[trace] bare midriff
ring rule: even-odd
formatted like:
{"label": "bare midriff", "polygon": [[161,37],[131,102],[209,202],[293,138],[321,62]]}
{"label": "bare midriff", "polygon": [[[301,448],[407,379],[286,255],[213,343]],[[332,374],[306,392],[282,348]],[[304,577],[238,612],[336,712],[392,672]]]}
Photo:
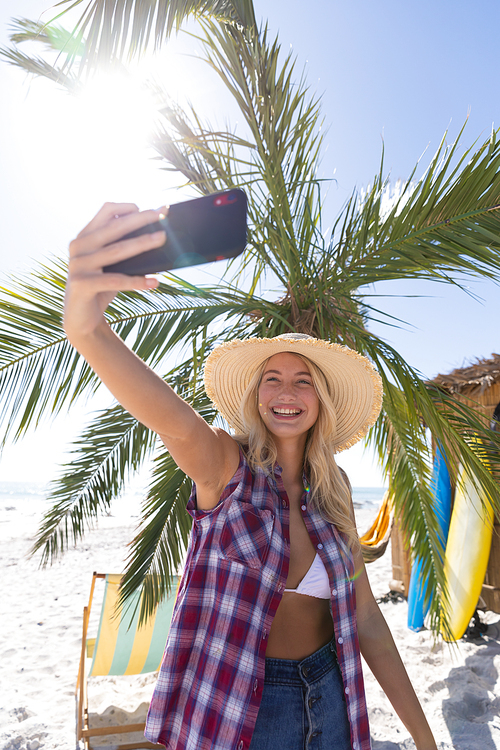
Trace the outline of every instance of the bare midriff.
{"label": "bare midriff", "polygon": [[285,593],[279,606],[270,631],[266,653],[266,657],[271,658],[301,660],[309,656],[329,642],[333,636],[334,629],[328,600],[295,593]]}
{"label": "bare midriff", "polygon": [[[292,592],[285,592],[275,615],[268,639],[266,657],[283,659],[302,660],[327,644],[333,636],[334,631],[329,599],[322,599]],[[290,561],[286,587],[295,589],[306,574],[314,560],[316,552],[305,526],[299,504],[303,488],[299,487],[296,492],[289,492],[290,502]]]}

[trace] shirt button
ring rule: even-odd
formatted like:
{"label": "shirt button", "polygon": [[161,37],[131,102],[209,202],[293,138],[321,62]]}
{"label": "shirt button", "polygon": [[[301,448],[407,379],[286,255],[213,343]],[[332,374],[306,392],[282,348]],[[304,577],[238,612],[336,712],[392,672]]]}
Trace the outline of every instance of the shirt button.
{"label": "shirt button", "polygon": [[287,503],[284,499],[282,502],[283,507],[287,508],[285,507],[287,507]]}
{"label": "shirt button", "polygon": [[302,512],[303,511],[307,510],[306,509],[306,505],[301,505]]}
{"label": "shirt button", "polygon": [[345,693],[348,694],[349,694],[350,691],[349,687],[346,687],[345,689]]}
{"label": "shirt button", "polygon": [[333,589],[331,593],[332,593],[333,596],[337,596],[337,590],[335,589]]}
{"label": "shirt button", "polygon": [[343,644],[343,638],[341,637],[338,638],[338,643],[341,644]]}
{"label": "shirt button", "polygon": [[319,543],[317,546],[317,549],[321,549],[319,550],[323,549],[323,544]]}

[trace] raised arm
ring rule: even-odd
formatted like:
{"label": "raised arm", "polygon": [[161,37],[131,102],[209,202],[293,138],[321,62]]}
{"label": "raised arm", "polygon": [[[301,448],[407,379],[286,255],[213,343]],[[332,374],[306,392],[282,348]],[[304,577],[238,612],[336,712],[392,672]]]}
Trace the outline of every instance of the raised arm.
{"label": "raised arm", "polygon": [[412,686],[388,626],[375,600],[369,583],[361,553],[356,554],[357,575],[355,581],[358,634],[361,652],[373,674],[391,702],[399,717],[410,733],[418,750],[437,750],[435,741],[423,711]]}
{"label": "raised arm", "polygon": [[157,432],[177,463],[197,483],[199,507],[212,508],[218,501],[221,491],[234,473],[238,464],[238,445],[225,431],[212,428],[156,374],[139,358],[134,354],[110,328],[103,313],[118,291],[154,289],[158,284],[155,278],[102,272],[103,267],[161,245],[165,240],[164,232],[142,235],[133,239],[119,240],[126,234],[157,220],[161,212],[152,210],[140,212],[134,204],[104,204],[95,217],[70,244],[70,257],[65,302],[64,327],[69,341],[78,350],[123,407],[144,424]]}

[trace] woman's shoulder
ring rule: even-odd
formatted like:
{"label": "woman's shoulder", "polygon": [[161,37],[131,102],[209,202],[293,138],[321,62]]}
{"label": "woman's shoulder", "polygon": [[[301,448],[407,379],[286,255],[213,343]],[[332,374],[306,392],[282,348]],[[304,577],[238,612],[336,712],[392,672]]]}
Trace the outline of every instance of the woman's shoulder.
{"label": "woman's shoulder", "polygon": [[187,508],[188,512],[195,517],[199,514],[204,516],[221,507],[229,498],[240,499],[247,496],[249,490],[253,490],[255,479],[255,474],[252,470],[244,446],[238,446],[239,455],[237,463],[234,468],[234,472],[220,492],[216,501],[208,504],[204,502],[200,503],[200,488],[193,482],[192,489]]}

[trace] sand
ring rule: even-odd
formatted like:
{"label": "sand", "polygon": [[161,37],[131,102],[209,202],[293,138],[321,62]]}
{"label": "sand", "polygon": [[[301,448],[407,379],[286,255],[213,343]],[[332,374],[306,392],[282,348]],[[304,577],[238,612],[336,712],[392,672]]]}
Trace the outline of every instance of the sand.
{"label": "sand", "polygon": [[[11,521],[2,523],[0,554],[2,590],[0,640],[1,678],[0,723],[0,750],[64,750],[76,747],[74,693],[81,643],[82,612],[87,600],[93,571],[118,572],[123,569],[126,547],[132,536],[136,520],[125,513],[103,518],[96,529],[48,569],[39,569],[37,560],[27,557],[37,520],[36,515],[20,518],[13,510]],[[413,633],[406,626],[407,604],[403,601],[385,601],[381,606],[436,737],[440,750],[488,750],[500,747],[500,617],[490,612],[485,615],[490,625],[485,637],[473,642],[460,641],[454,649],[445,644],[434,644],[428,631]],[[91,709],[104,723],[110,714],[120,722],[131,716],[143,716],[154,685],[154,675],[134,678],[95,678],[90,680]],[[409,750],[414,744],[367,668],[366,686],[374,750]],[[367,569],[376,598],[387,594],[391,572],[390,551]],[[359,511],[358,521],[361,532],[366,529],[371,519],[367,511]]]}

